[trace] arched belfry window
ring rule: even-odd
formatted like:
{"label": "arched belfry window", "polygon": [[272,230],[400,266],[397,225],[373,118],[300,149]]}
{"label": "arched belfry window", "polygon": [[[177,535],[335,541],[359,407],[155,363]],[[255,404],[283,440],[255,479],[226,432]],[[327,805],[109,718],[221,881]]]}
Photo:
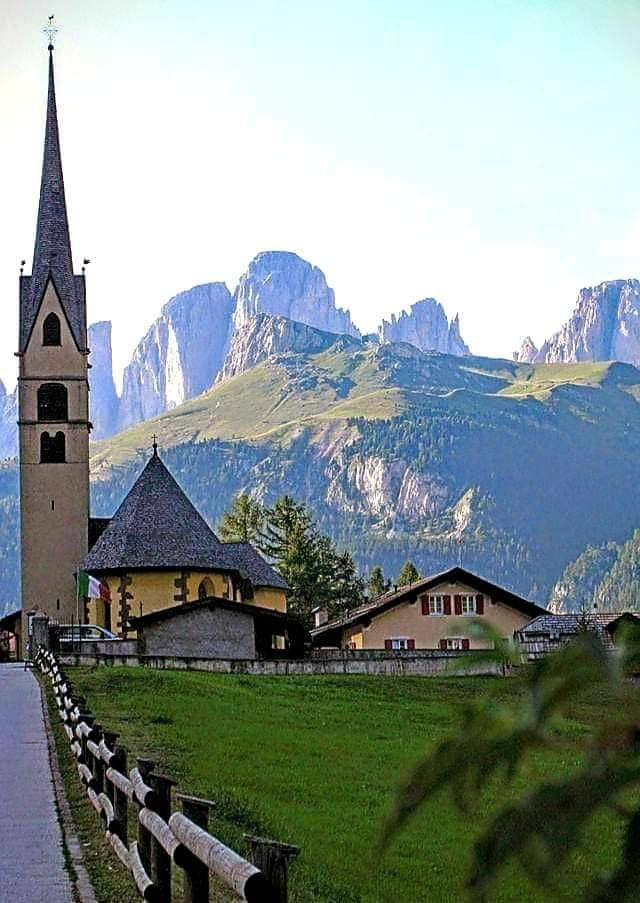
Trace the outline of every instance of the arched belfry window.
{"label": "arched belfry window", "polygon": [[60,318],[53,312],[48,314],[43,323],[43,339],[42,344],[45,346],[57,346],[61,345],[61,331]]}
{"label": "arched belfry window", "polygon": [[42,422],[67,421],[68,417],[68,394],[67,389],[63,384],[57,383],[44,383],[38,388],[37,399],[38,420]]}
{"label": "arched belfry window", "polygon": [[63,432],[59,431],[53,436],[46,432],[42,433],[40,439],[40,459],[41,463],[65,463],[66,457],[66,447],[65,436]]}

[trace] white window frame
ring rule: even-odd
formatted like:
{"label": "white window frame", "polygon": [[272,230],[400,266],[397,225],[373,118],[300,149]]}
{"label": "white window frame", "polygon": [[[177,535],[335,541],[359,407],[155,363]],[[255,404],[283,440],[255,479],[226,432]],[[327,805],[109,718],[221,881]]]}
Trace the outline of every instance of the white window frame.
{"label": "white window frame", "polygon": [[446,637],[447,651],[463,651],[463,640],[466,638],[460,637]]}
{"label": "white window frame", "polygon": [[468,616],[477,614],[477,603],[475,595],[469,594],[462,594],[460,598],[461,604],[461,613]]}
{"label": "white window frame", "polygon": [[429,595],[429,614],[440,616],[444,615],[444,594],[435,594],[433,595]]}
{"label": "white window frame", "polygon": [[391,637],[391,647],[393,651],[408,651],[408,643],[410,638],[406,637]]}

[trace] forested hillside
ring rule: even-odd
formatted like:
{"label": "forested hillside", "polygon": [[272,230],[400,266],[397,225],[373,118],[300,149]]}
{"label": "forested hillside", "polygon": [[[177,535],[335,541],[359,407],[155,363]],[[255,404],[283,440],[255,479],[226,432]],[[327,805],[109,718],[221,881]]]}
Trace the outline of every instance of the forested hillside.
{"label": "forested hillside", "polygon": [[[352,551],[363,574],[379,563],[392,579],[409,557],[424,574],[458,562],[544,604],[563,570],[591,544],[624,543],[640,523],[637,488],[640,453],[640,371],[628,364],[529,365],[509,361],[425,353],[407,345],[367,345],[347,337],[337,337],[321,352],[277,354],[173,410],[92,448],[93,514],[110,515],[146,461],[153,432],[158,433],[163,458],[214,528],[235,494],[245,490],[267,504],[286,492],[310,504],[321,530]],[[4,585],[17,591],[16,473],[8,470],[2,483]]]}
{"label": "forested hillside", "polygon": [[606,611],[640,610],[640,530],[636,530],[626,542],[620,543],[610,542],[598,547],[589,546],[578,558],[567,567],[553,589],[549,599],[549,606],[556,612],[597,610]]}

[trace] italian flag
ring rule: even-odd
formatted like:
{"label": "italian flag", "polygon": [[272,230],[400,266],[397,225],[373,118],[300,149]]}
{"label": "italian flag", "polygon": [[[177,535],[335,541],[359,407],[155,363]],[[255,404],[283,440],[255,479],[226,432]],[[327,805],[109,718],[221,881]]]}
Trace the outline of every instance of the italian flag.
{"label": "italian flag", "polygon": [[100,581],[96,578],[81,570],[78,575],[78,595],[85,598],[100,599],[107,603],[111,603],[111,595],[108,586]]}

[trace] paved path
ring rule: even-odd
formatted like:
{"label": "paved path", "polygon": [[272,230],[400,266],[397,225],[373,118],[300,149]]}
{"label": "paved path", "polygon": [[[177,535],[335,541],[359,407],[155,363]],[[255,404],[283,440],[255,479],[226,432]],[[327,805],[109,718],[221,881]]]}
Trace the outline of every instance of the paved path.
{"label": "paved path", "polygon": [[24,671],[22,665],[0,664],[0,900],[15,903],[72,903],[73,896],[68,875],[64,868],[61,833],[57,817],[39,687],[33,674]]}

